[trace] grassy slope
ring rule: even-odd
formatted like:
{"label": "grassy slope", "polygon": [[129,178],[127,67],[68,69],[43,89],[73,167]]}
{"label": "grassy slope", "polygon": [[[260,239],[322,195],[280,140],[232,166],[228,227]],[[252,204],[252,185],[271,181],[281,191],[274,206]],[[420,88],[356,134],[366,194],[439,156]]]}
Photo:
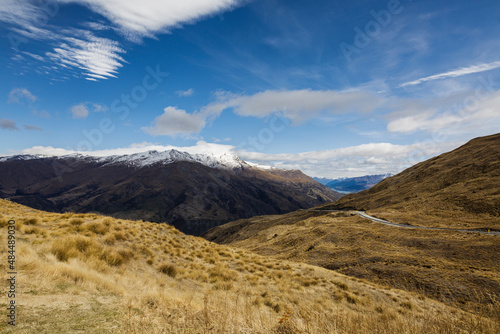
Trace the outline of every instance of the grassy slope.
{"label": "grassy slope", "polygon": [[335,203],[337,208],[356,208],[397,223],[410,223],[416,225],[443,227],[500,229],[500,134],[476,138],[464,145],[454,150],[418,164],[404,171],[397,175],[384,180],[372,188],[362,192],[345,196]]}
{"label": "grassy slope", "polygon": [[409,230],[386,226],[345,212],[336,213],[302,210],[287,215],[263,216],[232,222],[213,229],[204,235],[209,240],[242,248],[264,255],[270,255],[289,260],[299,261],[320,266],[386,286],[416,292],[451,305],[477,313],[489,312],[494,308],[492,316],[496,317],[500,309],[500,237],[474,233],[422,230]]}
{"label": "grassy slope", "polygon": [[[7,273],[7,220],[15,219],[17,228],[18,324],[15,333],[51,333],[56,332],[75,333],[307,333],[392,333],[397,331],[416,333],[499,332],[498,322],[464,312],[418,295],[394,289],[386,289],[368,282],[350,278],[322,268],[261,256],[245,250],[210,243],[203,239],[184,235],[172,227],[139,221],[128,221],[88,214],[57,214],[38,211],[0,199],[0,248],[2,252],[1,271]],[[4,282],[2,289],[1,308],[5,310],[7,288]],[[0,326],[5,333],[13,329],[6,325],[6,317],[2,316]]]}

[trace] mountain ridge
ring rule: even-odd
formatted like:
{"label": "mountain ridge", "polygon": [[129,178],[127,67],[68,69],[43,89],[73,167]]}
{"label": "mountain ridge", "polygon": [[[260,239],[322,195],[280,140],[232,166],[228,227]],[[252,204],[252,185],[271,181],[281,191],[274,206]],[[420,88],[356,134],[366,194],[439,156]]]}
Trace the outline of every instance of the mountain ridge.
{"label": "mountain ridge", "polygon": [[16,155],[0,157],[0,162],[13,161],[22,161],[49,158],[61,159],[74,158],[93,160],[97,162],[102,162],[111,164],[116,163],[122,163],[129,164],[134,166],[141,167],[158,163],[166,164],[181,161],[188,161],[201,163],[209,167],[222,167],[233,168],[243,166],[251,166],[234,154],[226,153],[222,153],[216,154],[212,152],[204,154],[190,153],[173,149],[163,151],[152,150],[136,153],[117,155],[97,155],[76,153],[59,156],[55,155],[48,155],[42,154],[32,155],[28,154],[24,155]]}
{"label": "mountain ridge", "polygon": [[0,164],[0,196],[39,209],[56,212],[70,211],[103,213],[120,218],[146,219],[157,222],[166,222],[187,233],[197,235],[209,228],[231,220],[263,214],[284,213],[325,203],[338,199],[341,195],[322,185],[299,171],[264,170],[248,164],[236,156],[227,154],[218,159],[216,155],[195,155],[174,150],[162,152],[150,151],[132,155],[97,157],[78,155],[57,157],[17,156],[1,159]]}

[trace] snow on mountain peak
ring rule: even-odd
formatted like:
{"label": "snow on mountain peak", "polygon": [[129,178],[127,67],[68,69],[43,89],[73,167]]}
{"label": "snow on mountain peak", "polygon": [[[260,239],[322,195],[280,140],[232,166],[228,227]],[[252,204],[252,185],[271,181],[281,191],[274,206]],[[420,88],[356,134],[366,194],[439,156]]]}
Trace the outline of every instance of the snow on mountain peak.
{"label": "snow on mountain peak", "polygon": [[98,157],[99,160],[110,164],[119,163],[123,163],[137,167],[143,167],[159,163],[166,164],[181,161],[196,162],[212,168],[240,168],[248,164],[235,155],[225,153],[219,154],[211,152],[203,154],[192,154],[174,149],[160,152],[154,150],[150,151],[118,156]]}
{"label": "snow on mountain peak", "polygon": [[129,166],[140,167],[148,166],[156,164],[167,164],[175,162],[183,161],[199,163],[211,168],[230,169],[241,168],[245,166],[251,166],[237,156],[228,152],[218,151],[220,152],[192,153],[184,152],[174,149],[162,151],[152,150],[137,153],[118,155],[110,155],[106,156],[100,155],[93,155],[92,152],[84,152],[74,153],[60,156],[38,155],[19,155],[4,157],[0,157],[0,162],[6,161],[23,160],[31,160],[51,157],[61,159],[70,158],[92,160],[106,164],[125,164]]}

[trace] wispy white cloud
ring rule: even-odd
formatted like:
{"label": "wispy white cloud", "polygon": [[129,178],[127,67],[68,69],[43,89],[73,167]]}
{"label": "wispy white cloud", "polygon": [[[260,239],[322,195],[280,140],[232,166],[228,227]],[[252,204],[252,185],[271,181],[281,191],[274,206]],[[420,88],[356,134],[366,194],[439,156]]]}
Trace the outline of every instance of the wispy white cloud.
{"label": "wispy white cloud", "polygon": [[[146,0],[138,2],[131,0],[55,0],[49,3],[32,1],[3,0],[0,9],[0,20],[10,24],[10,29],[17,44],[24,44],[30,40],[45,41],[51,50],[41,54],[29,53],[22,51],[14,56],[13,60],[24,61],[22,54],[30,56],[33,60],[40,61],[50,60],[52,64],[60,68],[72,68],[81,71],[87,80],[94,81],[116,77],[119,69],[126,61],[121,57],[125,52],[120,43],[111,39],[97,36],[103,32],[113,28],[131,40],[138,42],[144,37],[152,37],[156,34],[166,32],[170,29],[186,23],[191,23],[204,17],[221,11],[230,9],[238,4],[240,0],[193,0],[189,1],[171,0],[167,1],[155,0]],[[50,18],[57,14],[60,6],[69,3],[76,3],[87,7],[93,11],[105,17],[110,22],[77,22],[88,30],[61,28],[50,24]],[[20,45],[12,45],[16,50]]]}
{"label": "wispy white cloud", "polygon": [[87,39],[82,39],[71,37],[66,37],[62,43],[51,52],[47,52],[46,56],[50,58],[54,63],[64,67],[71,67],[80,69],[87,78],[96,80],[99,79],[107,79],[110,77],[116,77],[119,68],[123,66],[124,59],[119,55],[126,51],[119,47],[119,43],[106,38],[95,37],[91,34],[86,34]]}
{"label": "wispy white cloud", "polygon": [[40,10],[39,6],[38,6],[33,2],[28,1],[8,0],[3,0],[0,9],[0,20],[6,22],[14,24],[21,26],[31,26],[33,21],[39,21],[43,16],[47,16],[45,12]]}
{"label": "wispy white cloud", "polygon": [[[438,132],[442,135],[459,132],[463,135],[467,133],[481,135],[498,131],[498,124],[500,124],[500,90],[489,94],[484,92],[485,95],[481,99],[472,93],[463,98],[462,104],[456,104],[457,107],[453,110],[449,108],[444,111],[436,108],[417,110],[413,110],[409,113],[394,117],[388,123],[387,128],[388,132],[411,133],[419,131]],[[472,102],[469,104],[463,103],[463,101]],[[435,104],[440,104],[436,101]]]}
{"label": "wispy white cloud", "polygon": [[93,105],[92,103],[92,105],[94,109],[93,111],[96,112],[105,112],[109,110],[109,108],[107,106],[99,104],[94,103]]}
{"label": "wispy white cloud", "polygon": [[[270,154],[259,152],[236,151],[245,160],[255,162],[262,165],[270,165],[277,168],[298,169],[311,176],[334,178],[343,177],[353,177],[373,174],[392,173],[397,173],[409,167],[413,164],[444,152],[457,146],[457,143],[443,142],[430,146],[420,143],[408,145],[397,145],[389,143],[372,143],[329,150],[284,154]],[[414,160],[414,152],[423,152],[425,147],[425,154],[418,155],[419,161]]]}
{"label": "wispy white cloud", "polygon": [[306,89],[305,90],[273,91],[269,90],[251,95],[240,95],[223,92],[217,93],[217,101],[205,106],[199,111],[188,113],[184,110],[173,107],[165,108],[164,113],[156,118],[151,127],[143,127],[142,130],[152,135],[167,135],[171,136],[198,133],[208,124],[219,116],[224,110],[231,109],[238,115],[262,118],[279,111],[283,117],[289,119],[296,124],[318,116],[322,113],[339,114],[354,112],[366,113],[375,110],[384,103],[384,98],[372,92],[359,90],[347,90],[339,91],[331,90],[317,91]]}
{"label": "wispy white cloud", "polygon": [[192,133],[197,133],[206,126],[206,117],[199,113],[195,113],[189,114],[184,110],[173,107],[166,107],[163,114],[155,118],[151,127],[143,127],[142,130],[154,136],[163,135],[173,136],[182,135],[188,135]]}
{"label": "wispy white cloud", "polygon": [[41,62],[45,61],[45,60],[42,56],[31,53],[30,52],[22,51],[22,54],[26,55],[32,58]]}
{"label": "wispy white cloud", "polygon": [[257,93],[253,95],[245,95],[221,94],[218,101],[205,107],[204,112],[211,115],[217,115],[224,110],[229,108],[233,109],[236,114],[243,116],[250,116],[262,118],[276,112],[282,112],[283,116],[297,123],[316,117],[323,112],[331,114],[340,114],[352,112],[358,112],[363,113],[372,111],[381,106],[384,101],[383,97],[372,92],[361,90],[316,90],[305,89],[301,90],[270,90]]}
{"label": "wispy white cloud", "polygon": [[93,103],[83,102],[78,104],[71,107],[70,109],[72,113],[72,117],[75,118],[87,118],[89,114],[91,111],[96,112],[105,112],[109,109],[108,108],[107,106],[95,103]]}
{"label": "wispy white cloud", "polygon": [[28,89],[24,88],[17,88],[12,90],[11,90],[8,97],[8,103],[22,103],[23,100],[26,100],[30,102],[35,102],[38,98],[29,91]]}
{"label": "wispy white cloud", "polygon": [[147,36],[150,37],[157,33],[166,32],[170,29],[185,23],[190,23],[206,16],[230,9],[238,4],[241,1],[235,0],[171,0],[167,1],[159,0],[144,0],[140,1],[130,0],[57,0],[61,3],[79,3],[102,15],[112,22],[123,34],[133,40]]}
{"label": "wispy white cloud", "polygon": [[466,67],[461,68],[451,71],[430,76],[422,78],[412,81],[401,84],[399,87],[404,87],[413,85],[417,85],[424,82],[435,80],[461,76],[470,74],[483,72],[495,69],[500,67],[500,60],[495,62],[482,64]]}
{"label": "wispy white cloud", "polygon": [[[97,37],[92,31],[77,29],[59,28],[48,24],[42,27],[39,27],[40,22],[36,20],[36,17],[21,17],[18,22],[9,22],[15,25],[19,25],[19,27],[14,27],[10,29],[18,41],[24,39],[24,43],[30,40],[42,41],[46,43],[49,50],[41,53],[37,54],[31,52],[21,51],[13,59],[20,61],[25,61],[24,55],[29,56],[31,60],[41,62],[48,62],[57,68],[71,69],[83,73],[86,78],[96,81],[99,79],[107,79],[111,77],[115,77],[119,69],[125,62],[121,55],[125,53],[125,50],[121,48],[119,43],[108,38]],[[29,6],[23,2],[19,2],[16,6],[20,7]],[[18,12],[28,15],[31,11],[27,10],[24,11],[20,9]],[[0,20],[5,20],[6,18],[0,14]],[[39,7],[37,12],[43,12]]]}

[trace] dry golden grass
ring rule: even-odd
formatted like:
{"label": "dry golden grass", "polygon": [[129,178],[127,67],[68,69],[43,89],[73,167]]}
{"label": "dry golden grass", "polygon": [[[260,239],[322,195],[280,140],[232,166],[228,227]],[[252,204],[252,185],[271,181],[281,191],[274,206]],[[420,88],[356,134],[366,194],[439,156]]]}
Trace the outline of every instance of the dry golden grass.
{"label": "dry golden grass", "polygon": [[[368,333],[496,333],[500,328],[495,319],[465,312],[405,291],[384,288],[366,281],[355,279],[321,268],[258,255],[244,250],[210,243],[203,239],[184,235],[170,226],[139,221],[121,221],[96,215],[44,213],[0,199],[1,217],[0,248],[3,254],[0,269],[6,273],[6,220],[16,220],[18,287],[18,321],[15,333],[81,333]],[[3,316],[0,325],[3,332],[13,332]],[[38,219],[35,225],[24,223],[33,217]],[[2,299],[1,309],[5,309],[7,299]],[[6,296],[6,286],[2,285],[2,295]]]}
{"label": "dry golden grass", "polygon": [[368,280],[384,286],[408,290],[462,309],[475,312],[480,309],[487,311],[500,300],[500,237],[475,233],[410,229],[403,229],[384,225],[344,212],[333,213],[304,210],[280,216],[261,216],[234,222],[220,226],[204,235],[210,240],[246,249],[264,255],[303,262],[324,267],[351,276]]}

